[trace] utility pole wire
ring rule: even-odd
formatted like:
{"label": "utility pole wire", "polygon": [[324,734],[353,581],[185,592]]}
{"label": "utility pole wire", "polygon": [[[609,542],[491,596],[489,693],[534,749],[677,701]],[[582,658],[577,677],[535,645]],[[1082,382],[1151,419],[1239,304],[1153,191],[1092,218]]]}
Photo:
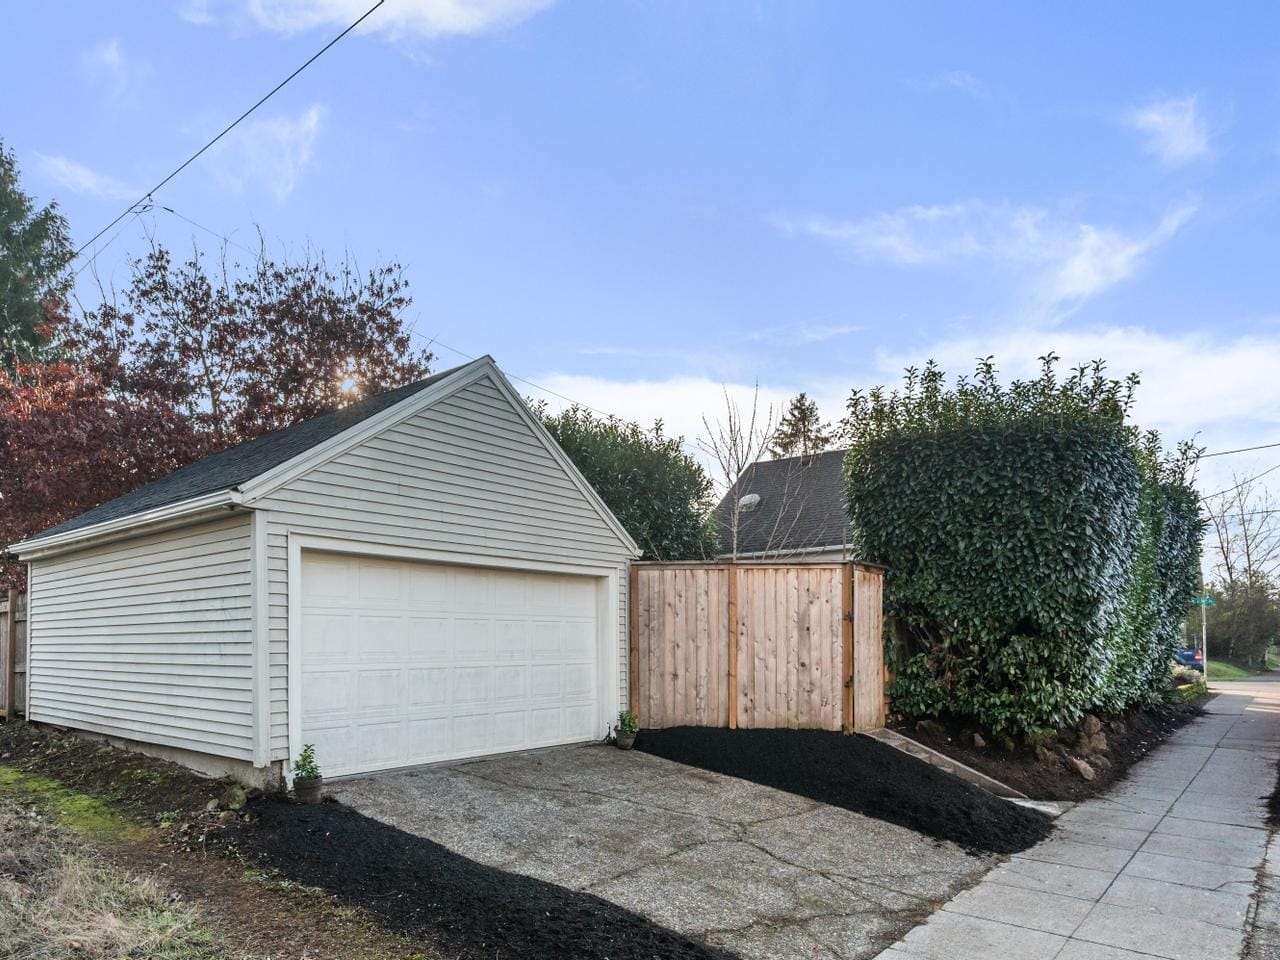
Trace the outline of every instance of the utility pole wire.
{"label": "utility pole wire", "polygon": [[217,143],[240,123],[248,117],[332,47],[358,26],[381,6],[386,0],[378,0],[362,15],[223,129],[214,137],[105,226],[74,252],[72,260],[77,258],[108,231],[137,208],[152,198],[154,194],[166,185],[187,167]]}
{"label": "utility pole wire", "polygon": [[1205,453],[1201,454],[1199,459],[1203,459],[1213,457],[1233,454],[1271,448],[1280,447],[1280,442],[1275,442],[1255,446]]}

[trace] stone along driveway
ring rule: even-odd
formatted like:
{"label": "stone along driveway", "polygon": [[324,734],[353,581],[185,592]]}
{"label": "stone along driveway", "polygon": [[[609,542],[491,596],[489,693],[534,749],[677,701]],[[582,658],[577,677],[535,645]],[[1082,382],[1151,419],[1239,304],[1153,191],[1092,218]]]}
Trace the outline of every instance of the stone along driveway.
{"label": "stone along driveway", "polygon": [[906,829],[755,784],[687,767],[651,756],[584,745],[334,783],[328,793],[365,814],[440,843],[477,861],[598,895],[675,930],[757,958],[869,958],[992,866],[994,859],[971,857],[953,845],[934,841]]}
{"label": "stone along driveway", "polygon": [[1275,786],[1280,746],[1280,681],[1218,684],[1206,716],[1192,722],[1130,771],[1130,775],[1105,795],[1078,805],[1060,819],[1054,836],[1010,859],[880,956],[885,960],[1232,960],[1241,957],[1256,891],[1264,888],[1268,839],[1266,799]]}

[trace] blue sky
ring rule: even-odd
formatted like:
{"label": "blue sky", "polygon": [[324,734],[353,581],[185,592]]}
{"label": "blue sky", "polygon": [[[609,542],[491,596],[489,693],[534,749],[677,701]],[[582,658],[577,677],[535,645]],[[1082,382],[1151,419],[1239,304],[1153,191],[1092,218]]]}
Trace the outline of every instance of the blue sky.
{"label": "blue sky", "polygon": [[[1104,356],[1116,372],[1142,371],[1140,418],[1175,437],[1197,432],[1210,449],[1280,440],[1280,10],[1272,4],[924,4],[390,0],[371,19],[155,198],[181,215],[252,247],[258,225],[280,251],[311,244],[331,254],[404,262],[413,288],[415,329],[470,354],[492,353],[506,370],[605,410],[698,434],[702,413],[717,413],[722,383],[739,397],[755,381],[772,403],[804,388],[835,418],[849,387],[895,380],[902,366],[934,356],[954,371],[991,352],[1008,373],[1024,372],[1048,349],[1076,362]],[[29,190],[60,202],[81,242],[361,12],[366,0],[175,2],[10,4],[0,42],[8,95],[0,99],[0,135],[17,153]],[[122,284],[149,231],[170,245],[215,247],[219,241],[159,209],[131,223],[93,262],[103,282]],[[1274,452],[1217,460],[1206,480],[1280,461]],[[440,366],[461,359],[440,346]]]}

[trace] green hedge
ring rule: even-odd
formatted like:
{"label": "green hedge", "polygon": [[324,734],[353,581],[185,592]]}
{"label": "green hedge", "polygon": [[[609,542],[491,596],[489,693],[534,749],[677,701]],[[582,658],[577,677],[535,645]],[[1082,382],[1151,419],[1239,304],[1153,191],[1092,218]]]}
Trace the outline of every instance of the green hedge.
{"label": "green hedge", "polygon": [[948,390],[936,365],[910,372],[902,392],[853,394],[844,426],[851,445],[846,462],[848,499],[858,556],[888,565],[885,612],[896,622],[894,708],[909,715],[971,718],[998,735],[1013,737],[1071,724],[1087,711],[1115,712],[1153,697],[1165,681],[1182,614],[1196,586],[1201,526],[1195,496],[1184,480],[1190,456],[1163,462],[1154,435],[1141,435],[1124,421],[1137,380],[1107,380],[1099,363],[1058,383],[1050,356],[1039,379],[1001,387],[988,360],[975,377]]}

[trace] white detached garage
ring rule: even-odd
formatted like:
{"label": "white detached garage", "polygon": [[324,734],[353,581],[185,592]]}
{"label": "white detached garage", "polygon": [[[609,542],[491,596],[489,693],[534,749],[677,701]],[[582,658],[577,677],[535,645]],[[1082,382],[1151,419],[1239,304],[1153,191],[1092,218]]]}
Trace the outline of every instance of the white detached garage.
{"label": "white detached garage", "polygon": [[604,735],[626,698],[626,568],[638,548],[488,357],[216,454],[12,547],[30,566],[28,718],[110,737],[209,771],[265,781],[283,773],[305,743],[313,743],[326,775],[336,776],[596,739]]}

